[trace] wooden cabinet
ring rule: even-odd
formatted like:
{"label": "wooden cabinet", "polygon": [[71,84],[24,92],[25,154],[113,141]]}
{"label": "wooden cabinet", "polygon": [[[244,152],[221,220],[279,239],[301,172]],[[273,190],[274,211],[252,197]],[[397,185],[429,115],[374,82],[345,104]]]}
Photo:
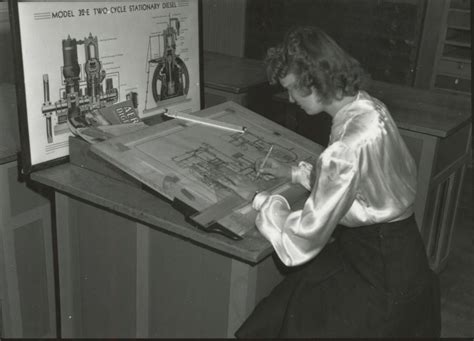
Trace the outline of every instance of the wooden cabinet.
{"label": "wooden cabinet", "polygon": [[425,16],[423,33],[419,49],[419,53],[415,83],[415,87],[426,88],[441,92],[447,92],[470,96],[471,90],[471,26],[470,22],[471,0],[440,0],[438,1],[428,1]]}
{"label": "wooden cabinet", "polygon": [[272,258],[273,247],[256,231],[246,239],[236,242],[220,235],[204,232],[188,224],[181,213],[168,202],[138,187],[70,163],[32,173],[32,179],[53,188],[55,192],[55,216],[57,227],[58,267],[61,301],[61,338],[230,338],[256,305],[283,278]]}
{"label": "wooden cabinet", "polygon": [[456,227],[456,221],[457,209],[463,184],[464,175],[469,161],[471,134],[472,125],[466,125],[459,130],[449,136],[443,137],[405,129],[400,129],[401,134],[415,158],[418,166],[418,179],[417,196],[415,204],[415,213],[422,237],[424,241],[429,262],[433,270],[440,272],[446,265],[450,251],[452,235]]}
{"label": "wooden cabinet", "polygon": [[470,0],[452,0],[447,2],[446,0],[440,38],[437,49],[435,68],[431,82],[431,87],[435,89],[440,89],[460,93],[470,94],[471,90],[471,34],[470,11]]}

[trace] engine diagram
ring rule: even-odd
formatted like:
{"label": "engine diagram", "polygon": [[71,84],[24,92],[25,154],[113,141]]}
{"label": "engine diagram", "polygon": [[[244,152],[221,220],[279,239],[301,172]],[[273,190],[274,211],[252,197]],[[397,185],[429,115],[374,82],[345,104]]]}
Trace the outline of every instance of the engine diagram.
{"label": "engine diagram", "polygon": [[[88,37],[78,40],[69,36],[62,40],[63,65],[61,69],[61,78],[62,86],[59,90],[59,99],[53,104],[50,100],[50,87],[48,74],[43,74],[44,101],[42,107],[42,113],[46,120],[46,130],[48,143],[53,143],[54,136],[69,132],[68,121],[75,128],[87,126],[104,124],[103,119],[100,113],[100,109],[110,106],[119,100],[119,91],[114,85],[114,80],[118,83],[118,73],[107,74],[99,58],[98,38],[90,33]],[[83,45],[85,54],[85,63],[81,65],[78,58],[78,45]]]}
{"label": "engine diagram", "polygon": [[[180,23],[179,18],[173,18],[169,15],[167,25],[160,34],[150,35],[147,57],[147,93],[149,88],[151,70],[154,70],[151,82],[152,95],[155,102],[158,107],[167,105],[171,102],[185,101],[189,90],[189,73],[186,65],[181,57],[177,53],[177,42],[180,35]],[[155,44],[159,47],[157,52],[152,51]]]}

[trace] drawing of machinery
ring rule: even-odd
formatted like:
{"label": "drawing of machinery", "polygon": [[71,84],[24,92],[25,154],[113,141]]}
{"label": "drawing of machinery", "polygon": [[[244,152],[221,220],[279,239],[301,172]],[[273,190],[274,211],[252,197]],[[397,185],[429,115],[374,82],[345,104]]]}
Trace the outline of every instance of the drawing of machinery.
{"label": "drawing of machinery", "polygon": [[[85,114],[94,112],[117,102],[119,97],[118,90],[114,87],[112,78],[106,78],[106,73],[99,58],[98,42],[97,37],[90,34],[82,40],[71,39],[71,37],[62,40],[63,63],[61,79],[65,89],[60,90],[60,99],[54,103],[50,103],[49,79],[48,74],[43,74],[44,101],[42,108],[42,112],[46,119],[47,138],[49,143],[53,143],[53,135],[58,135],[68,131],[68,120],[75,127],[89,126],[90,124]],[[81,76],[81,66],[78,61],[77,45],[84,45],[85,55],[85,62],[83,66],[83,73]],[[105,78],[105,90],[103,87],[103,82]]]}
{"label": "drawing of machinery", "polygon": [[[177,40],[180,33],[180,23],[178,18],[173,18],[169,17],[167,28],[163,30],[161,35],[149,37],[162,37],[162,56],[148,60],[148,63],[155,66],[152,81],[152,90],[153,98],[157,103],[172,98],[176,99],[187,94],[189,89],[189,72],[183,60],[176,54]],[[151,71],[148,68],[148,73]]]}

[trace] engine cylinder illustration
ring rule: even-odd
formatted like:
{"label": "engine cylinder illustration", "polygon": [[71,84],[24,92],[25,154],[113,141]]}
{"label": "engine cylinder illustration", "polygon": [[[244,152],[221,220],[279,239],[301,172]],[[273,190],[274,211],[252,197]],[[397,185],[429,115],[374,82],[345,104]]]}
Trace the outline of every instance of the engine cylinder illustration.
{"label": "engine cylinder illustration", "polygon": [[[50,83],[48,74],[43,74],[44,102],[42,108],[42,112],[46,119],[46,130],[48,143],[53,143],[53,135],[58,135],[69,131],[67,126],[68,120],[74,127],[89,126],[87,115],[95,111],[111,105],[118,101],[119,97],[118,89],[114,87],[112,78],[106,78],[106,72],[103,68],[99,58],[98,39],[89,32],[89,36],[81,40],[77,40],[69,36],[62,40],[62,52],[63,56],[62,77],[62,84],[64,87],[60,92],[60,98],[53,105],[50,101]],[[85,53],[85,61],[81,69],[78,56],[78,45],[83,45]],[[104,91],[102,83],[106,79],[106,88]]]}
{"label": "engine cylinder illustration", "polygon": [[[72,39],[69,37],[62,41],[63,57],[63,75],[66,80],[72,85],[79,85],[77,81],[79,79],[80,71],[80,66],[78,62],[77,49],[77,43],[76,39]],[[69,89],[66,89],[66,92],[70,92]]]}

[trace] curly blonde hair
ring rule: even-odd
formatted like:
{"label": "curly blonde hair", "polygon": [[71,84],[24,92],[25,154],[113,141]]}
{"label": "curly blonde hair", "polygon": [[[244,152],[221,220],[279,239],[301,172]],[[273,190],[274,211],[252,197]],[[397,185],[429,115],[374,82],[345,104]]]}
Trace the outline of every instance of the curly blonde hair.
{"label": "curly blonde hair", "polygon": [[294,74],[297,79],[296,88],[300,90],[303,95],[310,95],[314,86],[323,103],[329,103],[335,99],[340,99],[345,96],[354,96],[369,77],[361,67],[358,61],[345,52],[335,41],[319,28],[310,26],[300,26],[292,29],[287,32],[282,43],[268,49],[265,61],[268,78],[271,84],[275,84],[290,73]]}

